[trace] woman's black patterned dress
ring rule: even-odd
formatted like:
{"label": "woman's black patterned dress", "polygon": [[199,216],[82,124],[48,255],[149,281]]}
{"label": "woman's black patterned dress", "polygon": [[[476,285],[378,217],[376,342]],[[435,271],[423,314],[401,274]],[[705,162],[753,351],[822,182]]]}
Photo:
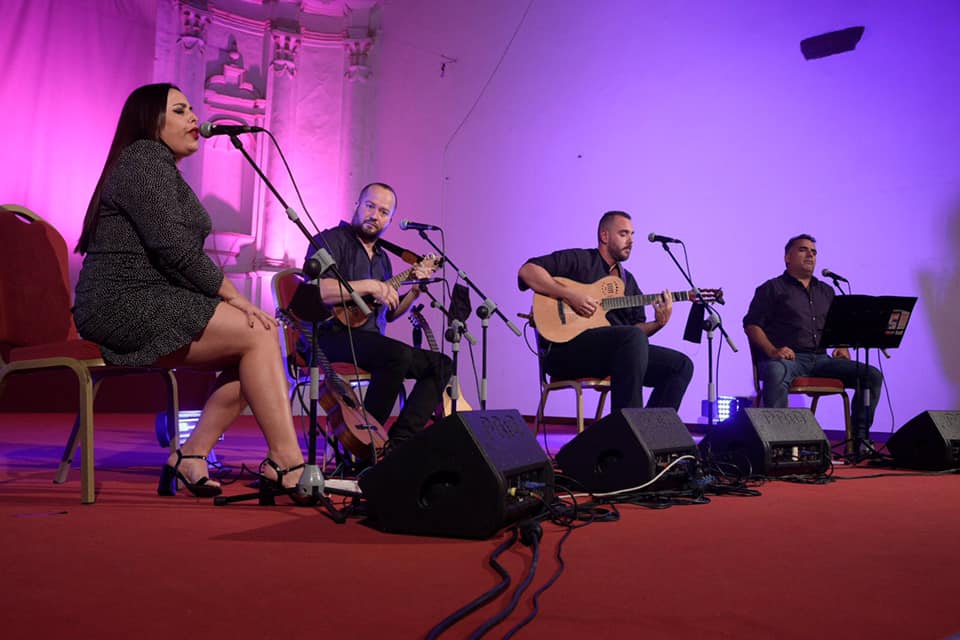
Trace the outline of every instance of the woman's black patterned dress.
{"label": "woman's black patterned dress", "polygon": [[124,149],[104,182],[101,194],[100,217],[96,232],[90,241],[76,288],[74,316],[81,337],[99,344],[104,358],[108,363],[131,366],[146,365],[188,344],[203,331],[221,300],[218,295],[224,272],[204,253],[203,244],[212,227],[210,217],[178,170],[171,150],[159,141],[139,140]]}

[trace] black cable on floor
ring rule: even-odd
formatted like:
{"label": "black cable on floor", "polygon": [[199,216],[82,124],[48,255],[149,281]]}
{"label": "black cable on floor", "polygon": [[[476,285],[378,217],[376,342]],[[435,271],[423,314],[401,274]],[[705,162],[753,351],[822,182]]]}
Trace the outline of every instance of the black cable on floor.
{"label": "black cable on floor", "polygon": [[532,601],[533,607],[532,611],[506,633],[503,637],[504,640],[511,638],[514,635],[522,628],[531,622],[539,612],[539,597],[557,581],[565,568],[565,563],[562,557],[562,548],[564,543],[577,526],[568,526],[566,531],[558,544],[556,555],[558,563],[558,568],[548,581],[534,593]]}
{"label": "black cable on floor", "polygon": [[533,548],[531,563],[526,575],[517,587],[507,605],[499,612],[486,621],[469,635],[469,640],[477,640],[510,615],[519,603],[520,597],[526,589],[531,584],[537,569],[539,558],[539,543],[543,533],[539,523],[531,520],[520,524],[514,529],[519,529],[521,542],[525,545]]}
{"label": "black cable on floor", "polygon": [[433,640],[467,615],[487,604],[509,587],[511,579],[509,574],[497,560],[500,555],[513,546],[519,536],[518,529],[515,527],[510,530],[511,536],[496,548],[490,558],[489,563],[502,578],[500,583],[451,614],[430,630],[426,636],[426,640]]}

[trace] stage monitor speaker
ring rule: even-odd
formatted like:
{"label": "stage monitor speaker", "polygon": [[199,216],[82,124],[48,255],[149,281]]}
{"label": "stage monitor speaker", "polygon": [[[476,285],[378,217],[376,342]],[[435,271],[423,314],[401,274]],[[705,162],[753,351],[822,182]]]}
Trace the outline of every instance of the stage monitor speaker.
{"label": "stage monitor speaker", "polygon": [[370,507],[374,524],[384,531],[392,532],[482,539],[519,520],[534,515],[553,500],[553,471],[551,463],[517,410],[459,412],[449,416],[415,436],[359,477],[359,486]]}
{"label": "stage monitor speaker", "polygon": [[[673,409],[665,408],[644,409],[626,408],[614,412],[593,424],[590,428],[579,434],[558,451],[556,459],[562,471],[592,493],[603,493],[638,487],[651,481],[673,461],[684,455],[693,456],[695,462],[698,457],[698,450],[686,426]],[[685,488],[691,476],[688,464],[678,464],[654,483],[642,490],[651,491]]]}
{"label": "stage monitor speaker", "polygon": [[886,444],[888,450],[898,465],[910,468],[937,470],[960,468],[960,411],[924,411],[905,424],[889,438]]}
{"label": "stage monitor speaker", "polygon": [[747,475],[762,476],[804,475],[823,473],[830,467],[831,447],[829,441],[810,410],[802,409],[744,408],[729,420],[718,425],[701,440],[699,447],[703,460],[733,464]]}

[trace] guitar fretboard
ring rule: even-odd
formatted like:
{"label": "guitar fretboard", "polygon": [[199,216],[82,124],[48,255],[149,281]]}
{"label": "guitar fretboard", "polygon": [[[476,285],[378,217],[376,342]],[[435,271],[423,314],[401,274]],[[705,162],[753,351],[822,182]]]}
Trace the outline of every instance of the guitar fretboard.
{"label": "guitar fretboard", "polygon": [[414,319],[415,325],[419,327],[423,332],[432,351],[436,352],[440,351],[439,346],[429,325],[420,312],[415,311],[411,311],[411,315]]}
{"label": "guitar fretboard", "polygon": [[[649,305],[663,298],[662,294],[642,294],[639,295],[605,298],[601,301],[602,307],[606,310],[626,308]],[[690,300],[689,291],[671,292],[672,301],[686,301]]]}
{"label": "guitar fretboard", "polygon": [[409,278],[409,277],[414,271],[413,267],[406,270],[394,276],[386,282],[394,289],[398,289],[401,283]]}

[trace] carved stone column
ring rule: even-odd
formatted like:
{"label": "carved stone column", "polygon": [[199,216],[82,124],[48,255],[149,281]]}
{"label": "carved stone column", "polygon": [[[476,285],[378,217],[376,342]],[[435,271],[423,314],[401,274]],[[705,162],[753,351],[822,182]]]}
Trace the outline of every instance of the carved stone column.
{"label": "carved stone column", "polygon": [[[297,89],[296,82],[296,58],[300,42],[298,34],[275,30],[272,32],[273,58],[270,64],[267,81],[267,99],[268,127],[279,142],[288,144],[296,138],[295,125]],[[267,268],[282,268],[287,266],[285,241],[287,225],[291,225],[282,206],[269,190],[264,190],[264,214],[260,235],[260,248],[254,268],[258,269]],[[265,172],[270,180],[286,199],[292,197],[292,190],[288,189],[289,179],[281,158],[272,144],[267,147]],[[302,215],[297,202],[289,201],[291,205]],[[291,149],[285,149],[288,156]]]}
{"label": "carved stone column", "polygon": [[[177,39],[175,70],[175,78],[171,79],[187,97],[202,122],[204,116],[202,109],[205,81],[204,72],[204,55],[206,44],[206,30],[210,22],[210,17],[205,13],[181,4],[179,18],[180,33]],[[201,167],[199,160],[189,158],[180,163],[180,168],[185,180],[197,190],[200,186]]]}
{"label": "carved stone column", "polygon": [[349,27],[344,43],[346,56],[343,92],[340,160],[341,172],[341,204],[343,215],[352,210],[356,198],[361,187],[373,179],[369,174],[371,163],[371,118],[370,113],[374,90],[371,78],[373,74],[368,62],[374,40],[373,33],[368,27]]}

